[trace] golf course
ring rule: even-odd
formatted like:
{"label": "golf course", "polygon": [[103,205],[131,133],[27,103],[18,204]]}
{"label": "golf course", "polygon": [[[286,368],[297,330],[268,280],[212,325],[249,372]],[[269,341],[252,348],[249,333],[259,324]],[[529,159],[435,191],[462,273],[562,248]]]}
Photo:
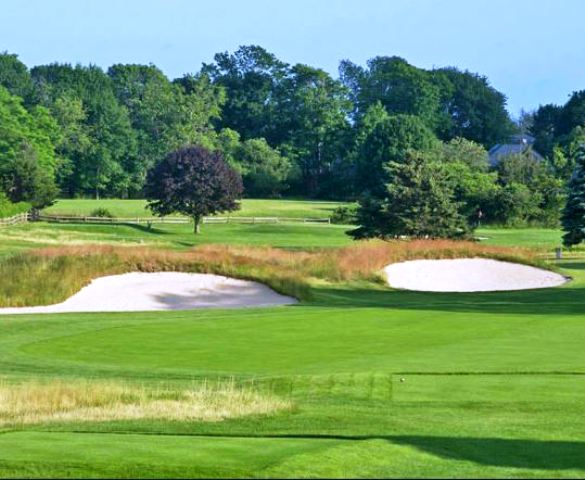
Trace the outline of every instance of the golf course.
{"label": "golf course", "polygon": [[[47,305],[63,301],[96,277],[133,271],[181,271],[219,274],[257,281],[300,300],[296,304],[272,307],[218,308],[139,312],[52,313],[0,316],[0,477],[313,477],[582,477],[585,473],[585,365],[581,348],[585,340],[585,257],[579,249],[564,252],[563,260],[553,260],[561,231],[478,229],[479,242],[422,241],[354,242],[345,234],[350,225],[282,223],[266,225],[236,224],[203,226],[201,235],[193,235],[191,225],[152,225],[31,222],[0,229],[1,259],[0,306]],[[391,289],[381,278],[382,266],[404,259],[463,258],[470,256],[512,260],[556,271],[572,279],[560,287],[506,292],[466,293],[433,293]],[[241,216],[251,207],[256,215],[327,216],[333,207],[328,202],[244,201]],[[100,202],[67,200],[51,208],[59,214],[85,215]],[[139,201],[108,201],[108,209],[138,216]]]}

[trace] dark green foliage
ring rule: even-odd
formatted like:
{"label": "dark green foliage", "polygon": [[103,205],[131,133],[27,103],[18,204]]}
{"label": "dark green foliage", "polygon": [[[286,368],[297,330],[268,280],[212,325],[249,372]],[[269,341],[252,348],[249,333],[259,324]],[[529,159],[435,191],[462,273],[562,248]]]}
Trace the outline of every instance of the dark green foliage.
{"label": "dark green foliage", "polygon": [[200,222],[203,216],[235,210],[239,208],[237,201],[243,193],[243,189],[241,176],[225,162],[221,153],[210,151],[202,147],[193,146],[184,148],[171,153],[162,161],[149,171],[145,188],[146,197],[149,202],[148,206],[154,213],[162,216],[174,213],[181,213],[194,219],[195,231],[198,234]]}
{"label": "dark green foliage", "polygon": [[536,139],[535,145],[535,149],[543,155],[548,156],[552,154],[558,134],[558,125],[562,107],[551,104],[541,105],[536,111],[533,116],[532,124],[529,131]]}
{"label": "dark green foliage", "polygon": [[283,194],[353,201],[366,192],[374,198],[385,198],[389,175],[386,166],[391,162],[403,162],[409,151],[432,152],[433,162],[443,165],[461,214],[472,223],[478,220],[510,224],[537,222],[556,225],[563,198],[563,185],[574,169],[576,148],[582,143],[585,93],[576,91],[565,106],[544,105],[535,113],[526,113],[516,128],[536,136],[536,150],[548,157],[540,166],[505,163],[490,171],[484,149],[507,138],[513,126],[506,111],[506,99],[483,76],[454,68],[423,70],[396,56],[377,56],[363,67],[346,60],[341,63],[339,81],[321,69],[301,64],[287,64],[260,46],[252,45],[215,55],[213,63],[203,65],[200,71],[171,80],[155,65],[115,64],[105,72],[95,65],[48,64],[29,69],[11,53],[0,54],[0,86],[7,88],[0,95],[0,182],[12,200],[28,200],[38,207],[50,203],[54,196],[143,198],[146,175],[170,152],[194,144],[222,153],[227,163],[242,174],[247,196],[279,196]]}
{"label": "dark green foliage", "polygon": [[19,60],[17,55],[4,52],[0,54],[0,85],[8,90],[12,94],[22,98],[27,104],[32,102],[34,91],[32,80],[30,74],[26,65]]}
{"label": "dark green foliage", "polygon": [[576,127],[585,125],[585,90],[581,90],[573,93],[568,101],[561,110],[559,114],[556,126],[556,135],[564,135],[568,134]]}
{"label": "dark green foliage", "polygon": [[513,131],[513,125],[506,110],[506,97],[491,86],[485,77],[451,68],[428,71],[414,67],[400,57],[376,57],[368,61],[367,70],[348,61],[343,61],[340,66],[340,72],[343,83],[349,88],[354,106],[354,119],[358,122],[372,105],[378,102],[391,114],[407,114],[417,116],[442,139],[447,140],[457,137],[462,137],[478,142],[489,148],[494,144],[506,138]]}
{"label": "dark green foliage", "polygon": [[38,107],[29,112],[23,107],[21,99],[11,94],[4,88],[0,86],[0,190],[4,192],[12,202],[28,202],[37,207],[49,205],[56,196],[55,175],[57,160],[55,155],[54,140],[57,136],[56,124],[44,108]]}
{"label": "dark green foliage", "polygon": [[441,138],[446,139],[461,137],[477,142],[488,148],[506,139],[513,132],[513,125],[506,110],[506,97],[490,85],[486,77],[453,68],[444,68],[432,72],[435,81],[441,88],[441,109],[446,115],[441,117],[437,129],[437,133]]}
{"label": "dark green foliage", "polygon": [[418,117],[410,115],[396,115],[380,119],[360,143],[360,150],[357,161],[357,187],[361,192],[368,191],[374,195],[383,195],[385,191],[385,185],[388,174],[385,167],[389,162],[402,162],[409,150],[428,150],[438,143],[431,130]]}
{"label": "dark green foliage", "polygon": [[104,193],[125,197],[140,190],[144,175],[136,161],[136,134],[131,125],[128,110],[117,102],[112,81],[99,67],[93,66],[86,67],[63,64],[52,64],[33,68],[31,72],[41,103],[61,117],[62,126],[77,133],[61,145],[61,153],[66,159],[66,169],[59,174],[62,189],[71,194],[92,194],[97,198]]}
{"label": "dark green foliage", "polygon": [[240,144],[235,154],[237,163],[240,167],[246,193],[251,197],[272,197],[277,195],[287,188],[286,181],[291,170],[291,165],[289,160],[281,155],[277,150],[271,148],[264,139],[250,139]]}
{"label": "dark green foliage", "polygon": [[340,224],[344,225],[353,224],[357,223],[358,205],[356,204],[352,204],[350,205],[337,207],[333,212],[330,218],[332,224]]}
{"label": "dark green foliage", "polygon": [[373,237],[394,238],[405,236],[417,238],[452,238],[461,237],[468,231],[468,225],[459,211],[459,205],[455,202],[453,189],[445,170],[420,152],[409,151],[402,162],[389,162],[386,167],[390,180],[386,185],[386,195],[382,197],[367,196],[360,201],[357,220],[360,227],[348,233],[355,238],[369,238]]}
{"label": "dark green foliage", "polygon": [[99,207],[91,211],[89,215],[91,217],[112,218],[114,218],[114,216],[108,209],[103,207]]}
{"label": "dark green foliage", "polygon": [[563,199],[563,183],[562,179],[557,178],[547,162],[535,160],[529,151],[523,154],[511,155],[502,159],[497,167],[499,189],[491,209],[488,213],[488,218],[498,223],[510,225],[524,225],[534,222],[550,226],[558,226],[559,217]]}
{"label": "dark green foliage", "polygon": [[108,68],[108,75],[112,80],[116,98],[128,111],[132,127],[137,136],[137,173],[142,178],[146,175],[146,171],[170,151],[189,144],[206,144],[204,138],[210,128],[210,121],[219,117],[220,108],[223,101],[223,95],[220,89],[210,86],[206,76],[186,76],[173,83],[154,65],[126,65],[118,64]]}
{"label": "dark green foliage", "polygon": [[563,237],[563,243],[567,246],[577,245],[585,240],[585,145],[582,145],[576,158],[576,167],[572,178],[569,183],[569,192],[566,205],[563,212],[562,219],[562,224],[565,234]]}
{"label": "dark green foliage", "polygon": [[230,128],[239,132],[243,139],[257,138],[264,137],[271,139],[273,126],[271,122],[274,115],[274,96],[278,83],[287,75],[288,65],[281,61],[261,47],[254,45],[240,47],[233,55],[227,52],[215,54],[214,64],[204,64],[202,71],[210,77],[214,83],[224,88],[227,94],[227,100],[222,110],[222,116],[220,126]]}
{"label": "dark green foliage", "polygon": [[433,153],[436,157],[435,161],[442,166],[452,186],[455,200],[459,203],[461,212],[471,225],[477,225],[480,221],[489,219],[494,201],[498,191],[497,178],[497,173],[488,171],[489,167],[487,151],[480,145],[474,142],[460,138],[456,138],[439,146]]}
{"label": "dark green foliage", "polygon": [[345,136],[349,130],[348,115],[352,104],[347,100],[345,88],[324,71],[300,64],[291,68],[288,76],[281,83],[277,92],[279,103],[279,114],[275,121],[284,150],[295,160],[299,168],[302,182],[298,192],[313,197],[323,193],[323,180],[334,173],[333,166],[343,153]]}
{"label": "dark green foliage", "polygon": [[404,114],[418,116],[428,126],[432,128],[436,125],[438,118],[440,92],[428,72],[413,66],[400,57],[376,57],[369,60],[365,69],[346,60],[341,63],[340,68],[341,76],[344,83],[351,91],[357,117],[365,113],[370,106],[379,101],[390,114]]}

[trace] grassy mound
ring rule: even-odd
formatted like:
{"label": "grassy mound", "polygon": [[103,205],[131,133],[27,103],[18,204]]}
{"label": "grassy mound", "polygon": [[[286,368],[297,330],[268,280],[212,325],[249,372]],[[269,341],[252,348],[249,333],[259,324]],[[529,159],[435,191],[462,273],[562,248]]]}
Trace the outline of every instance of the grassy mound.
{"label": "grassy mound", "polygon": [[216,274],[265,283],[277,292],[304,300],[311,299],[311,285],[312,281],[343,282],[360,281],[383,282],[380,272],[383,267],[394,262],[413,259],[485,257],[532,264],[538,262],[534,252],[527,250],[487,246],[469,242],[421,240],[409,242],[396,241],[392,242],[371,241],[359,243],[345,248],[310,251],[288,251],[267,247],[245,247],[218,245],[207,245],[183,252],[149,248],[128,248],[109,246],[54,247],[42,249],[2,259],[0,265],[4,274],[0,280],[0,306],[24,306],[45,305],[64,301],[96,277],[131,272],[177,271]]}

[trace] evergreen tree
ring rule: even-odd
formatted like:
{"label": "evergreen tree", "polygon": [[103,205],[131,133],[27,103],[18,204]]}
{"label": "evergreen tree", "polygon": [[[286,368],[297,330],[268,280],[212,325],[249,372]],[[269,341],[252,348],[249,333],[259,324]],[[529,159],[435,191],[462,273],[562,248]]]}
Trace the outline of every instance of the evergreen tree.
{"label": "evergreen tree", "polygon": [[585,240],[585,143],[579,149],[576,159],[576,167],[572,178],[569,183],[569,194],[562,218],[562,224],[565,234],[563,237],[563,242],[565,246],[570,246],[578,244]]}
{"label": "evergreen tree", "polygon": [[404,162],[391,162],[386,166],[391,180],[386,186],[386,195],[382,198],[369,196],[362,200],[358,213],[359,228],[349,232],[354,238],[395,238],[403,235],[418,238],[451,238],[463,236],[468,228],[465,219],[459,211],[459,205],[454,199],[454,193],[448,176],[440,164],[430,161],[423,152],[410,151]]}

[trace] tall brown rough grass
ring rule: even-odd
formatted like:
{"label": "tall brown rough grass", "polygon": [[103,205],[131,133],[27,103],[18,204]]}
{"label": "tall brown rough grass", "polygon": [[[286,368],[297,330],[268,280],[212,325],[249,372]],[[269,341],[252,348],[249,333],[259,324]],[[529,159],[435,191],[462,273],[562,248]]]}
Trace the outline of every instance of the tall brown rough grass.
{"label": "tall brown rough grass", "polygon": [[362,280],[380,281],[381,269],[388,264],[411,259],[432,259],[481,257],[513,261],[530,264],[538,264],[536,253],[528,249],[494,247],[471,242],[440,240],[417,240],[413,241],[365,241],[343,248],[306,251],[289,251],[275,248],[215,245],[201,246],[186,252],[181,252],[145,247],[134,248],[96,245],[53,247],[41,249],[5,259],[0,262],[0,306],[21,306],[44,305],[63,301],[98,276],[117,274],[134,271],[152,272],[157,271],[176,271],[210,273],[263,282],[279,292],[305,300],[310,298],[312,281],[343,282]]}
{"label": "tall brown rough grass", "polygon": [[79,381],[66,383],[61,381],[48,383],[32,382],[16,385],[0,384],[0,427],[57,422],[87,422],[142,419],[159,419],[183,421],[203,421],[214,422],[249,415],[265,415],[292,409],[292,402],[266,393],[261,394],[249,388],[244,388],[228,381],[200,384],[178,390],[167,388],[150,388],[111,381]]}

